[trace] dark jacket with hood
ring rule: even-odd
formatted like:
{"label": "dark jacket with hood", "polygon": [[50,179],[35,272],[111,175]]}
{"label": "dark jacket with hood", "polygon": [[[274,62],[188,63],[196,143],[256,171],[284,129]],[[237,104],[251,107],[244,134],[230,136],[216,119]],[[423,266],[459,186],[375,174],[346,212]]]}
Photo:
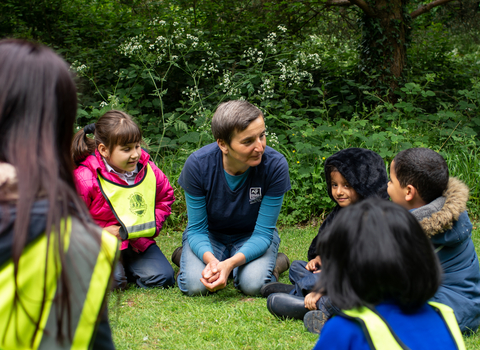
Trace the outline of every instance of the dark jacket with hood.
{"label": "dark jacket with hood", "polygon": [[[388,178],[384,161],[378,154],[370,150],[361,148],[349,148],[340,151],[331,156],[326,160],[324,168],[328,194],[331,199],[334,200],[331,189],[331,167],[335,167],[357,193],[360,197],[360,200],[371,197],[377,197],[385,199],[389,198],[387,191],[388,182]],[[308,252],[308,260],[314,259],[317,255],[316,250],[318,237],[333,220],[341,207],[337,204],[331,213],[329,214],[320,227],[317,236],[313,239]]]}
{"label": "dark jacket with hood", "polygon": [[456,178],[450,178],[448,185],[442,196],[426,205],[412,211],[413,215],[418,219],[422,227],[431,240],[435,248],[444,273],[441,285],[432,300],[448,305],[453,309],[462,332],[476,331],[480,323],[480,273],[479,262],[471,236],[472,226],[465,207],[469,197],[469,191],[467,186]]}

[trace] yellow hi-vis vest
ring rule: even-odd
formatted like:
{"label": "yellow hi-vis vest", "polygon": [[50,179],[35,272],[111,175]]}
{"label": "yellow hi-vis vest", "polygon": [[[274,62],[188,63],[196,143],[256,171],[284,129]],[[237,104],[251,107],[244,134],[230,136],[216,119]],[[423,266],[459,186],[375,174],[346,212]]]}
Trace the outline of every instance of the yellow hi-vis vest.
{"label": "yellow hi-vis vest", "polygon": [[[397,336],[383,318],[379,314],[364,306],[362,307],[349,310],[342,310],[340,316],[355,320],[360,323],[362,329],[367,339],[368,344],[372,350],[404,350],[409,349]],[[453,311],[450,307],[440,303],[434,302],[428,302],[440,316],[446,324],[449,331],[456,344],[458,350],[465,350],[465,346],[462,335]]]}
{"label": "yellow hi-vis vest", "polygon": [[[63,266],[58,253],[59,240],[52,233],[49,237],[43,234],[27,245],[24,249],[18,263],[18,269],[16,283],[14,275],[14,265],[12,258],[0,267],[0,350],[15,350],[88,349],[93,337],[106,294],[108,291],[111,272],[115,265],[118,249],[118,240],[106,231],[102,232],[99,242],[85,233],[85,227],[76,219],[67,218],[61,225],[65,255]],[[60,275],[62,269],[66,269],[70,290],[69,298],[70,314],[64,314],[70,321],[71,343],[68,334],[68,321],[64,320],[63,328],[64,340],[60,345],[56,339],[58,332],[58,304],[52,301],[65,291],[57,288]]]}
{"label": "yellow hi-vis vest", "polygon": [[101,192],[112,210],[121,227],[120,232],[121,239],[133,239],[141,237],[151,237],[155,235],[156,229],[155,207],[156,191],[156,179],[152,167],[147,163],[143,179],[134,185],[121,185],[106,179],[99,172],[97,177]]}

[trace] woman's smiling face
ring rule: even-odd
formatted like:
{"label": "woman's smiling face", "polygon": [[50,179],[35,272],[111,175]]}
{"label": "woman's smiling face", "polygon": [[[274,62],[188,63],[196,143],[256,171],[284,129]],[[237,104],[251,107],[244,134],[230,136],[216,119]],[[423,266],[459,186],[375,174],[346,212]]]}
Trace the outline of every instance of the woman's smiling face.
{"label": "woman's smiling face", "polygon": [[265,126],[263,117],[260,116],[251,122],[245,130],[239,132],[235,131],[229,146],[222,140],[218,140],[217,142],[223,153],[223,162],[224,168],[229,174],[238,175],[246,171],[250,167],[260,165],[266,145]]}

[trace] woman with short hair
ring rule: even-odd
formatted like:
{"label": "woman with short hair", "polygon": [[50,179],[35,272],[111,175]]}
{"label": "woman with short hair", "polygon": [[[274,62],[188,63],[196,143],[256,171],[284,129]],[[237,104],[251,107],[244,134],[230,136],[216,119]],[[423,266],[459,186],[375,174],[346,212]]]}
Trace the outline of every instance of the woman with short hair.
{"label": "woman with short hair", "polygon": [[186,162],[178,181],[185,193],[189,221],[188,226],[183,235],[183,249],[180,261],[180,272],[177,279],[180,290],[189,295],[205,294],[207,291],[214,292],[225,287],[230,273],[233,272],[235,287],[249,295],[257,295],[264,284],[277,280],[273,273],[276,262],[280,239],[275,227],[282,204],[284,193],[291,189],[287,162],[284,156],[266,145],[265,124],[262,112],[247,101],[229,101],[220,105],[214,114],[212,121],[212,132],[217,141],[204,147],[190,155]]}

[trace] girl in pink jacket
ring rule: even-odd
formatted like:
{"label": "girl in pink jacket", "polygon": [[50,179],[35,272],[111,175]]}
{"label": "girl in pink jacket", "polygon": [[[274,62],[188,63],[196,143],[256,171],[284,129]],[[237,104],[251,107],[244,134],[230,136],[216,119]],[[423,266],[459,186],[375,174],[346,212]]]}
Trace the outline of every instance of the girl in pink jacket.
{"label": "girl in pink jacket", "polygon": [[[140,287],[169,287],[174,285],[174,270],[153,239],[159,234],[166,217],[171,214],[171,206],[175,200],[172,187],[164,174],[149,158],[149,154],[140,147],[141,131],[129,115],[121,111],[111,110],[103,115],[95,124],[88,125],[75,134],[72,147],[73,158],[79,167],[73,172],[78,193],[85,202],[95,222],[122,241],[120,260],[114,271],[115,288],[125,289],[127,282],[134,282]],[[87,134],[94,134],[94,139],[87,138]]]}

